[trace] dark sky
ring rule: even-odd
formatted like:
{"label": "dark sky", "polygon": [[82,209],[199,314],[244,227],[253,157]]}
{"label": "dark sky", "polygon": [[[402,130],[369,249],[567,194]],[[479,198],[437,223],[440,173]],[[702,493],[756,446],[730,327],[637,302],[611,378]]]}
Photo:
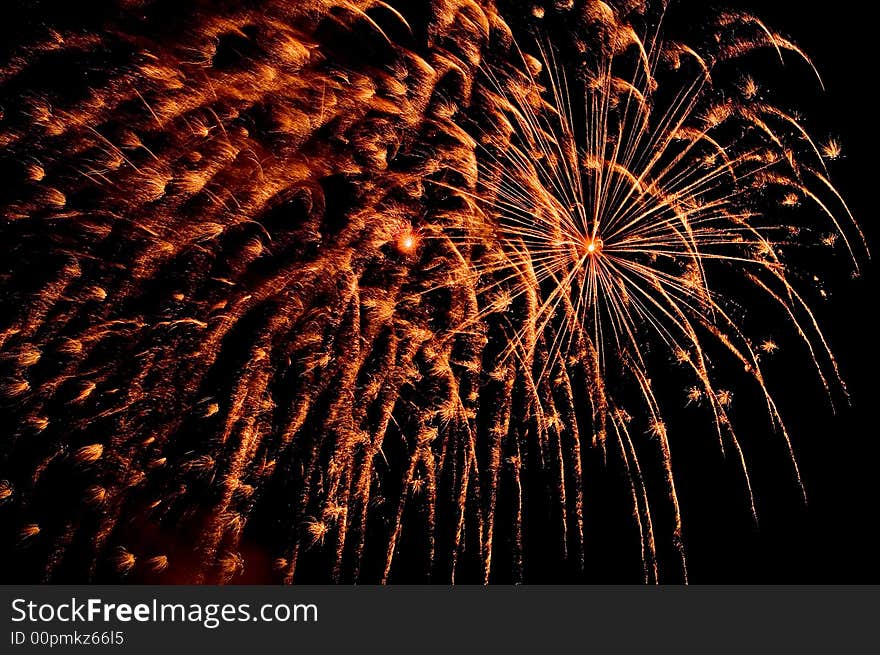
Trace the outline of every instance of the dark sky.
{"label": "dark sky", "polygon": [[[783,438],[769,427],[760,398],[737,386],[732,416],[750,469],[758,516],[758,526],[750,513],[747,493],[736,457],[723,458],[707,427],[687,409],[675,410],[674,394],[680,391],[670,377],[657,374],[657,381],[674,401],[667,415],[677,487],[682,508],[689,581],[696,584],[879,583],[875,535],[880,493],[877,464],[880,459],[877,427],[877,340],[870,312],[877,299],[877,267],[862,255],[860,277],[852,279],[852,265],[842,249],[829,259],[811,250],[793,273],[804,275],[820,274],[827,297],[810,303],[835,355],[851,397],[848,403],[839,389],[831,391],[836,408],[832,409],[806,353],[789,331],[779,330],[783,350],[764,370],[791,437],[808,500],[804,503]],[[869,246],[876,252],[879,236],[874,213],[877,190],[876,109],[870,95],[876,58],[872,25],[844,4],[821,7],[792,0],[706,3],[701,0],[672,2],[665,33],[696,40],[706,33],[703,24],[723,9],[744,10],[762,19],[771,29],[790,39],[809,55],[824,80],[824,92],[807,65],[795,55],[786,55],[784,67],[771,56],[759,56],[751,69],[763,83],[767,99],[801,115],[808,132],[820,143],[833,136],[843,144],[843,157],[829,164],[830,175],[866,234]],[[596,468],[587,498],[587,569],[585,578],[532,552],[527,578],[534,582],[640,582],[634,536],[619,519],[628,519],[625,504],[614,504],[615,490],[594,481],[607,475]],[[659,499],[654,508],[661,581],[674,582],[680,579],[666,529],[668,518]],[[808,279],[799,290],[812,287]],[[766,322],[780,322],[776,314]]]}
{"label": "dark sky", "polygon": [[[743,404],[738,417],[744,427],[743,441],[752,470],[760,525],[755,527],[736,464],[720,457],[716,444],[706,437],[704,424],[679,433],[675,438],[675,467],[683,511],[691,583],[880,583],[874,535],[880,501],[876,379],[878,352],[873,312],[877,296],[877,265],[863,259],[862,277],[850,279],[846,257],[837,257],[826,280],[829,299],[816,308],[852,397],[848,405],[836,394],[837,413],[831,411],[817,382],[795,353],[781,355],[773,370],[772,390],[778,395],[782,415],[787,419],[809,501],[802,503],[783,440],[767,428],[760,407]],[[745,8],[797,43],[811,56],[827,86],[823,93],[803,65],[790,56],[787,67],[776,72],[783,79],[790,74],[794,92],[785,101],[804,115],[810,132],[820,138],[839,137],[845,156],[831,166],[832,178],[849,203],[875,251],[878,247],[878,230],[874,213],[878,184],[876,109],[873,94],[877,61],[874,22],[850,3],[831,3],[821,6],[796,0],[722,1],[715,8]],[[628,533],[591,540],[587,580],[593,582],[639,582],[631,550],[638,545]],[[544,565],[539,554],[532,553],[531,582],[572,582],[570,572],[550,562]],[[682,0],[676,3],[679,16],[708,16],[711,11],[703,0]],[[661,560],[674,569],[673,558],[661,548]],[[587,502],[603,503],[601,496]],[[608,506],[609,513],[622,509]]]}
{"label": "dark sky", "polygon": [[[879,583],[875,536],[879,495],[876,367],[878,359],[876,320],[872,316],[877,301],[877,264],[866,262],[861,279],[847,280],[845,261],[838,261],[841,275],[829,277],[830,300],[817,309],[852,396],[851,406],[844,405],[832,415],[811,382],[792,367],[780,398],[790,426],[809,498],[807,507],[796,501],[796,493],[783,481],[789,474],[784,464],[768,452],[753,458],[761,529],[754,529],[734,498],[711,495],[711,484],[683,496],[688,520],[687,537],[692,582],[817,583]],[[878,233],[875,212],[877,189],[877,149],[876,106],[871,94],[876,63],[876,25],[852,3],[805,3],[794,0],[725,2],[719,6],[748,8],[773,28],[790,37],[810,55],[825,80],[826,93],[816,92],[806,83],[802,101],[791,101],[802,112],[813,135],[840,137],[845,156],[831,166],[831,174],[866,233],[871,247],[876,253]],[[800,79],[797,62],[792,62],[792,76]],[[679,4],[700,7],[703,3],[690,0]],[[703,483],[714,478],[712,473],[704,472]]]}

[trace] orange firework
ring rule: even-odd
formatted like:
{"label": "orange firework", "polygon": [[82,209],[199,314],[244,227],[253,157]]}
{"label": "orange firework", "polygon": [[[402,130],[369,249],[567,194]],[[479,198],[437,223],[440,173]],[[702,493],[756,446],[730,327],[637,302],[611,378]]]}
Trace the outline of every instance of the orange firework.
{"label": "orange firework", "polygon": [[[588,382],[584,396],[593,414],[588,430],[604,452],[610,438],[630,473],[635,514],[639,517],[646,580],[657,579],[653,519],[630,419],[608,388],[632,384],[646,420],[648,434],[657,442],[674,515],[673,539],[686,572],[680,515],[668,435],[647,352],[656,344],[692,374],[697,385],[687,390],[687,402],[708,405],[721,451],[730,449],[739,461],[757,519],[746,460],[729,413],[734,393],[718,387],[712,351],[717,347],[747,372],[763,395],[770,418],[787,443],[798,482],[801,478],[788,434],[764,376],[760,353],[771,354],[777,348],[771,340],[757,346],[732,310],[737,299],[724,291],[746,284],[768,297],[807,345],[821,381],[830,394],[829,378],[842,386],[836,363],[812,312],[792,280],[796,276],[784,261],[785,252],[809,227],[810,215],[786,216],[781,208],[803,198],[834,232],[817,240],[832,247],[839,236],[858,271],[858,259],[852,239],[864,248],[864,237],[828,178],[824,161],[838,154],[813,142],[794,116],[756,97],[753,80],[737,96],[714,83],[715,70],[761,48],[793,50],[812,66],[795,46],[774,34],[752,16],[721,15],[716,39],[721,50],[703,56],[683,45],[664,41],[659,32],[641,40],[630,26],[613,22],[607,26],[610,46],[600,47],[589,70],[569,81],[551,45],[537,46],[537,58],[520,52],[516,65],[485,66],[487,120],[478,122],[483,160],[477,189],[453,189],[476,205],[449,237],[462,250],[478,245],[490,253],[479,258],[463,257],[462,274],[484,296],[502,295],[504,307],[520,303],[526,319],[508,328],[505,352],[523,375],[530,375],[539,438],[562,441],[557,420],[559,394],[573,407],[581,397],[571,380],[578,370]],[[571,513],[583,549],[582,472],[574,466],[575,511]],[[559,498],[566,498],[565,457],[559,457]],[[758,36],[724,38],[732,27],[751,28]],[[477,320],[498,312],[499,307],[488,304]],[[579,461],[580,444],[576,439],[571,461]]]}
{"label": "orange firework", "polygon": [[[10,263],[0,276],[0,411],[9,431],[0,450],[0,509],[5,539],[26,580],[131,580],[160,582],[469,580],[524,579],[531,543],[583,569],[586,556],[587,462],[615,457],[623,463],[647,582],[660,579],[656,534],[673,544],[686,578],[683,531],[665,402],[658,390],[671,365],[689,376],[678,404],[704,406],[720,448],[738,460],[751,498],[747,463],[731,414],[747,381],[719,379],[732,365],[745,374],[797,463],[763,365],[785,343],[771,338],[786,325],[806,346],[828,394],[842,384],[836,363],[787,255],[791,245],[808,242],[847,252],[857,272],[864,241],[824,163],[842,156],[840,141],[814,142],[794,114],[771,103],[765,81],[743,70],[744,55],[793,53],[813,69],[803,52],[749,14],[721,13],[702,47],[663,38],[663,11],[625,0],[535,4],[526,11],[509,1],[267,0],[247,3],[121,1],[89,27],[33,20],[0,62],[2,165],[10,181],[1,199],[0,258]],[[755,297],[779,311],[760,331],[743,318]],[[652,508],[652,475],[659,480],[672,517],[663,528]],[[553,530],[529,537],[530,521]]]}

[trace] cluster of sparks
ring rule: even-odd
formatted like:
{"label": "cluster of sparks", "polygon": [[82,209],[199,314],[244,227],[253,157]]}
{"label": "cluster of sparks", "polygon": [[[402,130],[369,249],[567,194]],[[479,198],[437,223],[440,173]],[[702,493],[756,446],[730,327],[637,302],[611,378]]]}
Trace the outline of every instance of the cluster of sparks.
{"label": "cluster of sparks", "polygon": [[[707,408],[718,447],[738,460],[751,498],[747,460],[729,412],[735,394],[715,380],[716,360],[726,359],[745,371],[763,398],[766,413],[797,459],[762,367],[777,342],[747,333],[735,303],[751,293],[767,298],[808,350],[825,389],[843,384],[819,324],[783,256],[786,247],[816,235],[824,245],[845,248],[857,271],[864,241],[824,164],[842,154],[837,141],[817,145],[794,116],[768,101],[756,79],[740,74],[737,60],[760,50],[809,62],[796,46],[747,14],[720,14],[705,52],[662,38],[662,15],[633,2],[570,1],[512,16],[534,33],[515,36],[506,21],[518,3],[464,0],[425,3],[422,28],[400,3],[371,0],[264,1],[249,9],[212,9],[200,2],[171,37],[157,29],[147,1],[138,21],[107,25],[104,33],[44,28],[0,67],[6,105],[0,137],[19,182],[4,205],[1,339],[3,411],[13,429],[1,445],[0,510],[6,538],[30,579],[229,582],[257,569],[257,579],[361,581],[391,581],[401,558],[415,579],[491,581],[504,566],[520,581],[527,566],[528,495],[546,495],[560,558],[584,564],[587,537],[585,460],[613,456],[623,462],[647,581],[659,580],[656,533],[668,534],[686,578],[683,528],[656,362],[660,352],[691,376],[683,401]],[[66,96],[29,72],[62,56],[102,66],[102,74]],[[672,517],[669,528],[657,528],[640,453],[653,447]],[[554,16],[568,27],[558,35],[549,21]]]}

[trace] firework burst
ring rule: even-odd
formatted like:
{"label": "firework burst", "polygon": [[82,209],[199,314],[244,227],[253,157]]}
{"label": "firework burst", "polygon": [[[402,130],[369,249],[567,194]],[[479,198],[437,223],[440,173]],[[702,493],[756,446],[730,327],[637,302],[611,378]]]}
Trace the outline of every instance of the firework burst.
{"label": "firework burst", "polygon": [[[13,428],[3,443],[0,500],[6,539],[31,580],[229,581],[238,579],[390,581],[402,565],[412,578],[441,581],[523,579],[530,541],[549,541],[560,558],[583,566],[586,555],[586,461],[614,457],[624,465],[646,582],[660,579],[656,534],[671,542],[686,576],[683,532],[663,400],[656,390],[671,362],[690,376],[680,403],[704,406],[720,448],[738,461],[751,499],[747,462],[730,413],[738,397],[717,373],[733,362],[759,391],[769,419],[792,448],[761,363],[780,346],[745,323],[750,297],[761,296],[804,343],[828,392],[841,384],[837,366],[786,256],[790,246],[811,241],[847,252],[857,268],[864,249],[862,238],[823,163],[842,155],[839,142],[814,143],[793,114],[778,107],[738,62],[759,51],[807,59],[797,47],[749,15],[722,13],[700,48],[662,38],[663,13],[634,3],[572,2],[556,8],[464,0],[411,4],[369,0],[264,1],[257,8],[191,3],[173,31],[162,3],[127,3],[97,29],[40,27],[20,37],[0,70],[5,112],[0,132],[12,184],[3,199],[2,385],[4,418]],[[669,525],[657,526],[643,453],[652,452],[670,511]],[[530,508],[548,507],[550,533],[529,537]]]}
{"label": "firework burst", "polygon": [[[807,345],[820,380],[830,394],[830,380],[844,389],[835,360],[811,310],[793,280],[800,276],[783,261],[788,247],[804,243],[805,232],[829,246],[840,236],[856,270],[865,243],[847,207],[828,179],[824,160],[840,156],[837,142],[818,147],[794,116],[759,98],[755,81],[747,77],[738,95],[714,84],[714,75],[722,66],[762,48],[793,51],[812,67],[801,51],[750,16],[722,15],[715,41],[723,47],[703,56],[682,44],[665,42],[659,32],[642,40],[629,25],[611,24],[609,46],[596,48],[571,83],[551,44],[539,41],[534,57],[518,51],[517,67],[483,67],[488,120],[478,122],[482,158],[476,191],[462,191],[478,210],[467,214],[450,239],[466,251],[471,283],[484,296],[501,295],[504,310],[516,303],[525,320],[508,324],[502,361],[511,356],[519,373],[529,377],[538,439],[554,441],[562,454],[558,394],[569,408],[584,404],[593,412],[583,431],[605,452],[609,438],[627,467],[644,546],[647,579],[656,579],[654,527],[628,410],[623,410],[608,389],[634,385],[625,398],[641,397],[639,414],[647,418],[647,433],[656,441],[674,517],[673,538],[685,571],[681,521],[666,425],[653,385],[656,374],[646,353],[656,345],[695,377],[686,398],[709,407],[719,447],[739,460],[754,516],[758,520],[746,460],[729,413],[734,394],[717,385],[711,353],[717,346],[743,368],[760,390],[770,419],[786,441],[798,482],[800,476],[789,436],[764,376],[761,358],[777,349],[771,340],[757,346],[736,316],[737,299],[750,294],[741,287],[748,284],[770,299]],[[559,455],[559,502],[566,502],[565,459],[574,464],[572,489],[578,497],[568,520],[576,521],[578,538],[583,540],[581,449],[575,414],[565,424],[575,442],[570,453]],[[802,201],[811,205],[833,232],[819,238],[823,228],[781,211]],[[725,41],[732,26],[758,30],[761,36]],[[587,382],[583,395],[571,383],[575,373]],[[500,311],[488,303],[477,321]]]}

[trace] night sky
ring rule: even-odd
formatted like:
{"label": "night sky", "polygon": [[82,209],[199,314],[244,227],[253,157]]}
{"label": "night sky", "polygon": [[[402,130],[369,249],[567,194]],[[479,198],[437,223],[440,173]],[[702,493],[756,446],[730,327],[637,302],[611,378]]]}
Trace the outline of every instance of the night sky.
{"label": "night sky", "polygon": [[[876,264],[863,259],[861,277],[851,279],[851,265],[840,251],[834,256],[820,255],[828,299],[811,304],[837,358],[851,398],[848,403],[839,389],[832,389],[833,410],[803,350],[788,332],[782,351],[768,366],[768,377],[791,435],[809,501],[804,505],[783,439],[771,430],[760,402],[744,393],[734,412],[752,477],[759,519],[756,527],[749,510],[748,498],[737,463],[723,458],[709,428],[685,407],[669,417],[676,480],[682,507],[690,583],[880,583],[875,536],[880,494],[877,389],[877,329],[872,316],[878,293]],[[717,8],[745,9],[801,46],[818,68],[826,87],[823,93],[806,65],[788,54],[785,69],[775,65],[771,57],[761,58],[769,80],[791,80],[774,100],[803,114],[808,131],[820,141],[835,136],[843,146],[843,156],[829,165],[830,175],[861,225],[875,254],[880,247],[875,209],[878,192],[877,106],[873,101],[876,61],[876,25],[849,2],[818,6],[791,0],[718,3],[712,10],[699,0],[682,0],[670,10],[669,24],[685,36],[699,33],[701,21]],[[525,564],[528,583],[639,583],[642,575],[638,556],[639,544],[625,496],[620,495],[620,467],[611,462],[604,471],[596,463],[586,503],[588,522],[586,570],[582,576],[573,563],[560,563],[553,553],[541,550],[542,520],[535,517],[525,538],[531,554]],[[676,562],[665,537],[658,540],[661,580],[677,581]],[[396,582],[422,582],[416,573],[409,578],[404,554]],[[17,30],[14,10],[1,30]],[[546,516],[538,499],[532,499],[534,517]],[[670,376],[670,397],[680,392],[680,385]],[[80,20],[78,16],[61,9],[64,21]],[[658,508],[658,523],[665,526],[665,509]],[[20,552],[3,553],[7,563]]]}
{"label": "night sky", "polygon": [[[866,263],[861,279],[848,280],[844,264],[840,278],[829,278],[829,301],[816,309],[839,361],[852,397],[851,406],[843,404],[833,416],[814,379],[791,361],[789,369],[781,368],[789,386],[781,394],[782,412],[789,422],[809,499],[808,507],[799,502],[796,489],[785,483],[788,469],[773,437],[763,440],[758,430],[751,439],[760,530],[753,526],[742,497],[730,496],[731,483],[722,465],[711,466],[711,452],[705,455],[692,488],[683,490],[691,582],[720,583],[877,583],[880,579],[876,563],[877,506],[879,498],[877,464],[880,458],[877,424],[877,330],[869,313],[877,305],[877,271],[875,263]],[[799,87],[804,100],[793,100],[816,135],[838,136],[843,144],[844,156],[831,165],[832,178],[849,203],[875,254],[877,246],[876,193],[877,149],[876,106],[870,99],[875,34],[870,20],[861,20],[852,3],[813,5],[790,1],[726,3],[722,6],[747,8],[804,48],[822,74],[827,92],[808,93],[816,84]]]}

